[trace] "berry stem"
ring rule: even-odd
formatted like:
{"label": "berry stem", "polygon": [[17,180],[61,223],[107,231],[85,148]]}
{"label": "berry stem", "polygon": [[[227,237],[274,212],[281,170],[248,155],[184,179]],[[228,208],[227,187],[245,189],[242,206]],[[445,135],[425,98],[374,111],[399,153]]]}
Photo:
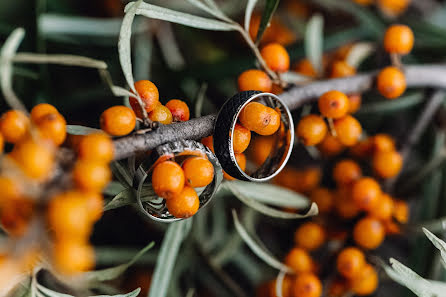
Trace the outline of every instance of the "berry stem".
{"label": "berry stem", "polygon": [[396,53],[391,53],[390,56],[392,65],[399,69],[402,69],[403,64],[402,63],[401,59],[401,55],[400,55]]}

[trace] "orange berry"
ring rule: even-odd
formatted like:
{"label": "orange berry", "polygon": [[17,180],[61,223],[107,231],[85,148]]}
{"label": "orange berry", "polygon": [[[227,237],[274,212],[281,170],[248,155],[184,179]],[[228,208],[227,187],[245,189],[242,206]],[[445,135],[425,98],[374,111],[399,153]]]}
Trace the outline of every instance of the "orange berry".
{"label": "orange berry", "polygon": [[270,135],[276,132],[279,127],[281,122],[279,113],[275,110],[260,103],[256,102],[249,102],[243,109],[240,113],[239,120],[244,127],[261,135]]}
{"label": "orange berry", "polygon": [[[295,169],[290,167],[286,167],[275,177],[274,182],[276,184],[285,187],[300,193],[305,193],[309,192],[314,189],[319,185],[322,175],[320,169],[316,167],[312,167],[301,170]],[[300,181],[299,183],[296,183],[296,179]]]}
{"label": "orange berry", "polygon": [[54,247],[53,254],[54,265],[56,266],[57,270],[64,274],[74,274],[91,270],[94,266],[94,252],[93,248],[86,243],[68,239],[69,240],[57,241]]}
{"label": "orange berry", "polygon": [[325,93],[319,98],[318,103],[319,110],[324,117],[331,118],[340,118],[346,115],[348,111],[349,107],[349,102],[347,97],[344,93],[334,90]]}
{"label": "orange berry", "polygon": [[[237,163],[242,171],[245,171],[246,169],[246,156],[242,153],[235,153],[235,156]],[[223,172],[223,177],[228,180],[235,180],[235,178],[234,178],[228,174],[224,171]]]}
{"label": "orange berry", "polygon": [[5,141],[3,136],[0,132],[0,153],[1,155],[4,151],[4,143]]}
{"label": "orange berry", "polygon": [[204,138],[201,140],[201,143],[207,147],[213,152],[215,153],[213,145],[213,136],[209,136]]}
{"label": "orange berry", "polygon": [[391,220],[381,222],[385,225],[384,226],[386,234],[391,235],[399,234],[401,233],[401,229],[399,225]]}
{"label": "orange berry", "polygon": [[10,154],[11,157],[20,168],[24,174],[31,178],[36,179],[44,179],[51,173],[54,162],[54,157],[53,153],[49,148],[42,144],[38,143],[31,139],[29,139],[15,145],[13,150]]}
{"label": "orange berry", "polygon": [[349,108],[348,113],[352,114],[356,112],[360,109],[362,101],[362,96],[359,94],[351,94],[353,95],[348,95],[349,104]]}
{"label": "orange berry", "polygon": [[[142,101],[144,103],[144,107],[147,113],[150,113],[158,105],[159,101],[159,93],[157,87],[151,81],[147,80],[142,80],[135,82],[134,86]],[[131,106],[137,117],[142,118],[142,112],[141,108],[137,99],[133,97],[129,97],[129,102]]]}
{"label": "orange berry", "polygon": [[276,43],[270,43],[262,48],[260,52],[267,65],[271,70],[279,72],[285,72],[289,70],[290,63],[290,59],[288,53],[284,47],[280,44]]}
{"label": "orange berry", "polygon": [[190,117],[190,113],[189,108],[185,102],[177,99],[172,99],[167,102],[165,106],[169,109],[172,115],[173,119],[173,121],[188,121]]}
{"label": "orange berry", "polygon": [[373,151],[373,142],[371,138],[367,138],[369,139],[359,141],[359,142],[350,148],[350,154],[356,157],[357,158],[365,158],[371,155]]}
{"label": "orange berry", "polygon": [[341,153],[345,148],[345,146],[341,143],[339,141],[336,137],[328,133],[325,137],[321,143],[319,143],[317,147],[323,156],[330,157],[335,156]]}
{"label": "orange berry", "polygon": [[348,285],[345,279],[337,277],[332,283],[331,283],[328,289],[328,297],[341,297],[345,295],[345,293],[349,290]]}
{"label": "orange berry", "polygon": [[369,215],[373,217],[383,221],[390,220],[392,216],[393,210],[394,207],[392,198],[387,194],[383,193],[379,199],[379,201],[374,207],[369,210]]}
{"label": "orange berry", "polygon": [[320,213],[326,213],[330,212],[333,206],[334,202],[333,194],[329,189],[320,187],[313,190],[310,197],[311,201],[317,204]]}
{"label": "orange berry", "polygon": [[392,25],[386,30],[384,37],[384,47],[387,52],[396,54],[405,55],[409,53],[412,49],[414,44],[414,35],[412,31],[408,26],[404,25]]}
{"label": "orange berry", "polygon": [[377,88],[381,95],[388,99],[394,99],[401,96],[405,92],[406,88],[406,79],[404,73],[397,68],[392,66],[389,66],[380,71],[377,77]]}
{"label": "orange berry", "polygon": [[165,106],[161,104],[158,104],[153,111],[149,113],[149,119],[155,122],[158,122],[165,125],[171,124],[173,120],[172,114],[170,110]]}
{"label": "orange berry", "polygon": [[333,170],[333,178],[337,184],[343,186],[347,185],[351,185],[362,176],[362,172],[361,168],[358,163],[349,159],[345,159],[338,162],[335,166]]}
{"label": "orange berry", "polygon": [[356,277],[362,270],[366,264],[365,257],[362,251],[357,248],[353,247],[349,247],[342,250],[339,254],[337,258],[337,269],[341,275],[349,279]]}
{"label": "orange berry", "polygon": [[135,114],[132,109],[125,106],[114,106],[105,110],[102,114],[100,118],[100,125],[102,130],[109,134],[113,136],[123,136],[128,134],[134,130],[136,123],[136,119]]}
{"label": "orange berry", "polygon": [[30,117],[33,122],[37,122],[40,118],[49,114],[56,114],[60,113],[58,111],[53,105],[45,103],[40,103],[32,108],[30,115]]}
{"label": "orange berry", "polygon": [[96,161],[82,160],[78,160],[72,172],[74,181],[77,187],[81,189],[86,191],[90,191],[101,192],[104,187],[110,182],[111,178],[111,172],[108,166],[101,162]]}
{"label": "orange berry", "polygon": [[172,196],[171,198],[166,201],[166,205],[169,211],[174,217],[179,218],[188,218],[194,215],[198,211],[200,203],[199,198],[197,194],[193,188],[186,185],[181,192]]}
{"label": "orange berry", "polygon": [[[284,26],[278,17],[274,16],[271,21],[269,25],[266,29],[261,39],[261,43],[276,42],[283,45],[287,45],[291,43],[296,40],[296,36],[291,30]],[[261,14],[254,13],[251,18],[250,26],[249,29],[249,33],[252,40],[255,40],[257,35],[261,20]]]}
{"label": "orange berry", "polygon": [[322,286],[321,282],[318,277],[313,274],[309,273],[305,273],[297,275],[293,288],[293,292],[295,297],[320,297],[322,294]]}
{"label": "orange berry", "polygon": [[170,198],[176,194],[180,194],[183,189],[185,182],[185,176],[183,170],[180,165],[172,161],[165,161],[157,165],[153,171],[152,176],[152,186],[156,194],[161,197],[166,199]]}
{"label": "orange berry", "polygon": [[396,151],[390,151],[386,152],[379,152],[374,155],[373,160],[373,167],[375,174],[383,178],[390,178],[394,177],[399,174],[402,168],[403,162],[402,156]]}
{"label": "orange berry", "polygon": [[336,132],[338,138],[340,142],[346,146],[352,146],[356,144],[361,136],[362,130],[361,124],[353,116],[347,115],[334,121],[334,128]]}
{"label": "orange berry", "polygon": [[359,296],[369,295],[373,294],[376,290],[378,286],[378,276],[376,270],[370,264],[366,264],[364,268],[360,272],[351,282],[351,288],[354,293]]}
{"label": "orange berry", "polygon": [[245,91],[254,90],[264,92],[271,92],[272,88],[272,82],[268,75],[264,72],[260,70],[252,69],[246,71],[239,75],[238,80],[238,85],[239,91]]}
{"label": "orange berry", "polygon": [[384,152],[395,151],[395,142],[394,140],[390,135],[386,134],[376,134],[371,138],[371,142],[373,146],[373,151],[376,152]]}
{"label": "orange berry", "polygon": [[343,219],[347,220],[351,219],[355,217],[359,214],[360,211],[357,205],[353,202],[351,194],[351,190],[349,186],[343,186],[339,188],[338,189],[335,196],[335,209],[338,216]]}
{"label": "orange berry", "polygon": [[194,188],[200,187],[204,187],[211,183],[214,177],[214,168],[211,162],[207,158],[203,157],[191,157],[182,163],[182,167],[185,176],[186,184]]}
{"label": "orange berry", "polygon": [[285,264],[289,267],[293,269],[296,273],[311,272],[312,272],[314,268],[314,264],[312,259],[308,252],[305,250],[301,248],[295,247],[289,252],[285,258]]}
{"label": "orange berry", "polygon": [[308,222],[301,225],[296,231],[294,238],[296,245],[302,248],[307,250],[312,251],[317,249],[324,243],[326,235],[325,234],[325,230],[318,224],[312,222]]}
{"label": "orange berry", "polygon": [[275,141],[274,137],[268,136],[260,136],[253,139],[251,147],[253,148],[249,150],[250,154],[250,156],[255,164],[260,165],[262,165],[266,160],[270,154],[274,146]]}
{"label": "orange berry", "polygon": [[376,203],[378,203],[380,196],[382,193],[380,186],[373,178],[367,177],[363,177],[355,182],[352,189],[352,198],[355,203],[360,209],[365,210],[369,210],[375,207]]}
{"label": "orange berry", "polygon": [[0,176],[0,187],[1,191],[0,200],[0,206],[9,201],[12,200],[19,198],[21,192],[20,188],[19,183],[11,178],[4,176]]}
{"label": "orange berry", "polygon": [[61,145],[65,141],[67,133],[66,132],[66,122],[64,117],[58,113],[51,113],[42,116],[35,121],[35,125],[36,124],[41,137],[44,139],[49,140],[57,146]]}
{"label": "orange berry", "polygon": [[294,70],[299,73],[313,78],[316,77],[317,77],[317,73],[315,69],[312,65],[310,61],[308,59],[304,59],[299,62],[293,67]]}
{"label": "orange berry", "polygon": [[381,244],[384,239],[385,235],[385,229],[382,223],[378,220],[374,218],[370,217],[365,217],[358,221],[354,227],[353,232],[353,237],[355,242],[361,247],[367,249],[375,249]]}
{"label": "orange berry", "polygon": [[403,224],[408,222],[409,218],[409,207],[407,203],[407,202],[400,200],[394,200],[394,203],[393,216],[398,222]]}
{"label": "orange berry", "polygon": [[245,151],[248,147],[250,143],[251,138],[251,134],[250,130],[249,130],[243,126],[237,123],[234,128],[233,135],[233,149],[235,153],[241,153]]}
{"label": "orange berry", "polygon": [[34,206],[31,200],[23,198],[16,198],[5,202],[1,209],[1,221],[2,226],[7,232],[10,236],[17,237],[23,236],[28,228],[30,222],[34,212]]}
{"label": "orange berry", "polygon": [[397,16],[401,14],[406,10],[410,3],[410,0],[377,0],[377,5],[382,12],[392,17],[393,17]]}
{"label": "orange berry", "polygon": [[327,126],[324,120],[318,115],[312,114],[305,116],[300,120],[298,124],[296,133],[304,145],[309,146],[316,145],[320,143],[325,137],[327,133]]}
{"label": "orange berry", "polygon": [[88,213],[92,221],[95,222],[99,220],[102,217],[103,213],[104,200],[103,196],[99,193],[95,192],[84,192],[86,193],[82,193],[86,200],[87,210],[88,208]]}
{"label": "orange berry", "polygon": [[332,65],[330,76],[330,78],[338,78],[351,76],[356,74],[356,72],[355,68],[351,66],[345,61],[335,61]]}
{"label": "orange berry", "polygon": [[21,140],[27,133],[29,129],[29,120],[27,116],[21,111],[17,110],[11,110],[4,113],[0,119],[0,129],[1,133],[6,141],[11,143],[15,143]]}
{"label": "orange berry", "polygon": [[101,133],[94,133],[82,137],[78,145],[77,150],[79,158],[83,160],[95,161],[100,162],[107,163],[113,160],[114,152],[114,146],[112,141],[108,135]]}

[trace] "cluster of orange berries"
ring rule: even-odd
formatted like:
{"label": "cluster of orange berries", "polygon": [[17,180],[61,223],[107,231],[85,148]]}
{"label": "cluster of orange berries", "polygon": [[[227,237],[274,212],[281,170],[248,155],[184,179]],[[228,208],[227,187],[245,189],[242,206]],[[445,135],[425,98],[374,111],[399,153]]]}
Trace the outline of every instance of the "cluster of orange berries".
{"label": "cluster of orange berries", "polygon": [[412,0],[352,0],[355,2],[361,5],[367,6],[369,5],[376,4],[379,9],[385,14],[391,17],[395,17],[405,12],[409,5],[411,1]]}
{"label": "cluster of orange berries", "polygon": [[157,195],[165,199],[167,208],[170,214],[177,218],[187,218],[192,216],[198,211],[200,204],[199,198],[195,189],[205,187],[213,181],[214,175],[214,167],[205,154],[198,156],[190,156],[183,161],[181,165],[172,160],[164,160],[155,165],[152,175],[152,187]]}

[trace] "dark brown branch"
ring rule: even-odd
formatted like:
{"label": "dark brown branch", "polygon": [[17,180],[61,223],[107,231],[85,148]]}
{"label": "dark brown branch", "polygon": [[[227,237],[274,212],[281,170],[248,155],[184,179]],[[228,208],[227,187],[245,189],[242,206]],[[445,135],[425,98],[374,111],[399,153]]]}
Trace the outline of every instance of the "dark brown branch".
{"label": "dark brown branch", "polygon": [[[154,131],[141,135],[132,135],[115,140],[115,159],[119,160],[130,156],[138,152],[146,151],[154,148],[161,144],[182,139],[199,139],[211,135],[216,117],[215,115],[211,115],[194,119],[189,121],[161,127]],[[319,81],[303,86],[295,86],[279,96],[291,110],[296,109],[307,103],[313,102],[322,94],[330,90],[338,90],[347,93],[360,93],[372,89],[374,85],[374,81],[377,71],[367,73],[345,78]],[[433,65],[415,65],[405,67],[405,74],[408,87],[429,87],[441,89],[446,88],[446,65],[440,64]]]}

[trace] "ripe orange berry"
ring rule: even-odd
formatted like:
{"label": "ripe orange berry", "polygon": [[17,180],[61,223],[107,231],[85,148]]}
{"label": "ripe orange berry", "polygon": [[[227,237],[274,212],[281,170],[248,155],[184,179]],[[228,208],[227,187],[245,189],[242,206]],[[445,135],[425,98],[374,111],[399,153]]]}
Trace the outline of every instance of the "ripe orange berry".
{"label": "ripe orange berry", "polygon": [[356,74],[356,72],[355,68],[349,65],[346,61],[338,60],[339,61],[335,61],[332,65],[330,76],[330,78],[338,78],[351,76]]}
{"label": "ripe orange berry", "polygon": [[356,243],[361,247],[367,249],[375,249],[381,244],[384,239],[385,235],[385,229],[383,224],[378,220],[374,218],[370,217],[365,217],[358,221],[354,227],[353,232],[353,237]]}
{"label": "ripe orange berry", "polygon": [[345,146],[341,143],[339,141],[336,137],[330,134],[326,134],[326,135],[322,142],[317,145],[319,146],[317,146],[319,150],[323,156],[330,157],[335,156],[341,153],[345,148]]}
{"label": "ripe orange berry", "polygon": [[351,288],[354,293],[359,296],[371,295],[375,292],[378,285],[378,276],[376,270],[370,264],[366,264],[364,268],[360,272],[351,282]]}
{"label": "ripe orange berry", "polygon": [[379,152],[374,155],[373,160],[373,167],[375,174],[383,178],[389,178],[394,177],[399,174],[402,168],[403,163],[402,156],[396,151],[390,151],[386,152]]}
{"label": "ripe orange berry", "polygon": [[172,114],[169,109],[165,106],[161,104],[158,104],[153,111],[149,113],[149,119],[155,122],[158,122],[165,125],[171,124],[173,120],[173,118]]}
{"label": "ripe orange berry", "polygon": [[[274,179],[274,183],[276,184],[300,193],[305,193],[309,192],[314,189],[319,185],[322,175],[321,170],[316,167],[312,167],[301,170],[289,167],[285,167]],[[299,183],[296,183],[296,179],[300,181]]]}
{"label": "ripe orange berry", "polygon": [[201,140],[201,143],[207,147],[213,152],[215,153],[213,145],[213,136],[209,136],[204,138]]}
{"label": "ripe orange berry", "polygon": [[327,126],[324,120],[318,115],[312,114],[305,116],[300,120],[298,124],[296,133],[304,145],[309,146],[316,145],[322,141],[325,137],[327,133]]}
{"label": "ripe orange berry", "polygon": [[37,122],[40,118],[49,114],[56,114],[60,113],[58,111],[53,105],[45,103],[40,103],[32,108],[30,115],[30,117],[33,122]]}
{"label": "ripe orange berry", "polygon": [[391,25],[387,30],[384,37],[384,46],[385,50],[389,53],[393,53],[402,55],[406,55],[412,50],[414,42],[414,35],[412,31],[408,26],[404,25]]}
{"label": "ripe orange berry", "polygon": [[239,91],[245,91],[254,90],[264,92],[271,92],[272,88],[272,82],[268,75],[264,72],[260,70],[252,69],[246,71],[239,75],[238,80],[238,85]]}
{"label": "ripe orange berry", "polygon": [[337,269],[341,275],[349,279],[356,277],[362,270],[366,264],[365,257],[362,251],[357,248],[353,247],[349,247],[342,250],[339,254],[337,258]]}
{"label": "ripe orange berry", "polygon": [[308,59],[304,59],[299,62],[293,67],[294,71],[295,71],[299,73],[312,78],[317,77],[317,73],[315,69],[312,65],[310,61]]}
{"label": "ripe orange berry", "polygon": [[408,222],[409,218],[409,208],[407,202],[400,200],[394,200],[394,203],[393,216],[398,222],[403,224]]}
{"label": "ripe orange berry", "polygon": [[65,141],[66,137],[66,122],[64,117],[58,113],[49,113],[38,118],[35,122],[42,138],[50,141],[57,146],[61,145]]}
{"label": "ripe orange berry", "polygon": [[294,238],[297,245],[302,248],[307,250],[312,251],[317,249],[324,243],[326,235],[325,236],[325,231],[320,225],[313,222],[308,222],[301,225],[296,231]]}
{"label": "ripe orange berry", "polygon": [[186,184],[194,188],[200,187],[204,187],[211,183],[214,177],[214,168],[211,162],[207,158],[203,157],[191,157],[182,163],[182,167],[185,176]]}
{"label": "ripe orange berry", "polygon": [[343,219],[347,220],[351,219],[355,217],[359,214],[360,211],[357,205],[353,202],[351,194],[351,190],[350,186],[343,186],[339,188],[338,188],[336,192],[335,199],[335,209],[338,216]]}
{"label": "ripe orange berry", "polygon": [[244,127],[261,135],[270,135],[276,132],[280,125],[280,116],[278,112],[273,109],[262,104],[257,102],[250,102],[244,107],[239,116],[239,120]]}
{"label": "ripe orange berry", "polygon": [[30,222],[34,212],[34,206],[32,201],[28,199],[22,198],[15,198],[17,199],[7,201],[2,205],[1,214],[1,224],[4,229],[10,236],[17,237],[23,236],[28,228]]}
{"label": "ripe orange berry", "polygon": [[[235,156],[237,163],[242,171],[245,171],[246,169],[246,156],[242,153],[235,153]],[[228,174],[224,171],[223,170],[223,175],[225,179],[230,180],[235,180],[235,178],[234,178]]]}
{"label": "ripe orange berry", "polygon": [[369,210],[375,207],[376,203],[378,203],[380,196],[382,193],[380,186],[373,178],[368,177],[364,177],[354,182],[352,190],[352,198],[355,203],[360,209],[365,210]]}
{"label": "ripe orange berry", "polygon": [[45,178],[51,173],[54,162],[54,156],[52,151],[47,147],[41,143],[38,143],[31,139],[29,139],[15,145],[14,149],[10,154],[11,157],[19,167],[25,175],[31,178],[40,180]]}
{"label": "ripe orange berry", "polygon": [[257,136],[252,142],[252,146],[251,144],[252,149],[249,150],[250,156],[255,164],[260,165],[264,163],[270,154],[273,148],[275,141],[274,137],[270,136]]}
{"label": "ripe orange berry", "polygon": [[[159,103],[159,93],[157,87],[151,81],[147,80],[141,80],[136,82],[135,82],[134,86],[141,99],[144,104],[144,107],[147,113],[152,112]],[[137,99],[129,96],[129,102],[131,106],[137,117],[142,118],[142,111]]]}
{"label": "ripe orange berry", "polygon": [[80,159],[85,160],[107,163],[113,160],[114,152],[114,146],[112,141],[108,135],[101,133],[94,133],[82,137],[77,148],[78,155]]}
{"label": "ripe orange berry", "polygon": [[349,108],[348,113],[352,114],[356,112],[360,109],[362,101],[362,96],[359,94],[351,94],[353,95],[348,95],[349,104]]}
{"label": "ripe orange berry", "polygon": [[0,206],[9,201],[12,200],[19,198],[19,197],[21,193],[20,187],[18,182],[11,178],[6,176],[0,176],[0,187],[1,191],[0,200]]}
{"label": "ripe orange berry", "polygon": [[322,294],[322,285],[319,279],[314,275],[310,273],[302,273],[304,274],[299,274],[296,278],[295,283],[294,281],[293,292],[295,297],[320,297]]}
{"label": "ripe orange berry", "polygon": [[172,161],[166,161],[157,165],[154,170],[152,174],[152,186],[156,194],[161,197],[167,199],[171,198],[173,195],[181,193],[183,189],[185,182],[185,176],[181,166],[176,163]]}
{"label": "ripe orange berry", "polygon": [[4,141],[5,141],[3,136],[0,132],[0,153],[1,155],[4,151]]}
{"label": "ripe orange berry", "polygon": [[189,108],[185,102],[177,99],[172,99],[167,102],[165,106],[169,109],[172,115],[173,119],[173,121],[188,121],[190,117],[190,113]]}
{"label": "ripe orange berry", "polygon": [[73,179],[77,187],[81,189],[86,191],[90,191],[101,192],[104,187],[110,182],[111,178],[111,172],[108,166],[101,162],[96,161],[82,160],[78,160],[73,170]]}
{"label": "ripe orange berry", "polygon": [[91,270],[94,266],[94,252],[93,248],[84,242],[67,239],[62,241],[57,241],[54,247],[53,254],[53,260],[57,270],[64,274],[68,274],[70,275]]}
{"label": "ripe orange berry", "polygon": [[103,213],[104,199],[102,195],[99,193],[90,191],[88,192],[84,192],[82,193],[86,201],[86,204],[88,211],[89,216],[92,222],[94,222],[98,221],[101,217]]}
{"label": "ripe orange berry", "polygon": [[[271,20],[270,24],[266,29],[262,37],[261,42],[262,43],[276,42],[285,46],[291,43],[296,40],[296,36],[291,30],[284,26],[284,25],[276,15]],[[249,29],[249,33],[252,40],[255,40],[257,35],[261,20],[261,14],[254,13],[251,18],[250,26]]]}
{"label": "ripe orange berry", "polygon": [[397,67],[389,66],[380,71],[377,77],[377,88],[381,95],[388,99],[394,99],[401,96],[405,92],[406,88],[406,79],[404,74]]}
{"label": "ripe orange berry", "polygon": [[109,134],[113,136],[123,136],[128,134],[134,130],[136,123],[136,119],[135,114],[132,109],[125,106],[114,106],[105,110],[102,114],[100,118],[100,125],[102,130]]}
{"label": "ripe orange berry", "polygon": [[333,206],[334,202],[333,194],[329,189],[320,187],[313,190],[310,197],[311,201],[317,204],[320,213],[326,213],[330,212]]}
{"label": "ripe orange berry", "polygon": [[365,158],[371,156],[373,152],[373,143],[372,138],[367,138],[369,139],[362,140],[350,148],[349,153],[355,157],[358,158]]}
{"label": "ripe orange berry", "polygon": [[331,118],[340,118],[346,115],[348,111],[349,107],[349,102],[347,97],[344,93],[334,90],[325,93],[319,98],[318,103],[319,110],[324,117]]}
{"label": "ripe orange berry", "polygon": [[270,43],[262,48],[260,52],[267,65],[271,70],[279,72],[285,72],[289,70],[290,63],[290,59],[288,53],[284,47],[280,44],[276,43]]}
{"label": "ripe orange berry", "polygon": [[346,146],[351,146],[355,145],[358,141],[362,133],[362,128],[360,123],[353,116],[347,115],[334,121],[334,128],[336,132],[338,138],[340,142]]}
{"label": "ripe orange berry", "polygon": [[396,150],[395,143],[394,139],[389,135],[387,134],[376,134],[371,138],[371,142],[373,147],[373,151],[376,153],[377,152],[383,152],[394,151]]}
{"label": "ripe orange berry", "polygon": [[410,3],[410,0],[377,0],[377,4],[379,8],[383,13],[393,17],[397,16],[401,14],[406,10]]}
{"label": "ripe orange berry", "polygon": [[314,264],[312,259],[310,255],[309,255],[307,251],[301,248],[295,247],[289,252],[285,258],[285,264],[289,267],[293,269],[296,273],[311,272],[312,272],[314,268]]}
{"label": "ripe orange berry", "polygon": [[166,201],[166,205],[170,213],[177,218],[188,218],[194,215],[198,211],[200,203],[199,198],[197,194],[193,188],[186,185],[181,192],[172,196],[171,198]]}
{"label": "ripe orange berry", "polygon": [[374,207],[369,210],[369,215],[373,217],[383,221],[390,220],[392,216],[394,206],[392,198],[387,194],[383,193],[379,199],[379,203],[377,203]]}
{"label": "ripe orange berry", "polygon": [[11,110],[4,113],[0,119],[0,129],[1,133],[6,141],[11,143],[15,143],[21,140],[27,133],[29,129],[29,120],[27,116],[22,112],[18,110]]}
{"label": "ripe orange berry", "polygon": [[352,185],[356,181],[362,176],[362,172],[361,168],[358,163],[350,159],[345,159],[338,162],[335,166],[333,170],[333,178],[337,184],[341,186]]}
{"label": "ripe orange berry", "polygon": [[234,128],[232,142],[233,140],[233,148],[235,153],[241,153],[245,151],[248,147],[250,143],[251,138],[251,134],[250,130],[241,125],[237,123]]}

